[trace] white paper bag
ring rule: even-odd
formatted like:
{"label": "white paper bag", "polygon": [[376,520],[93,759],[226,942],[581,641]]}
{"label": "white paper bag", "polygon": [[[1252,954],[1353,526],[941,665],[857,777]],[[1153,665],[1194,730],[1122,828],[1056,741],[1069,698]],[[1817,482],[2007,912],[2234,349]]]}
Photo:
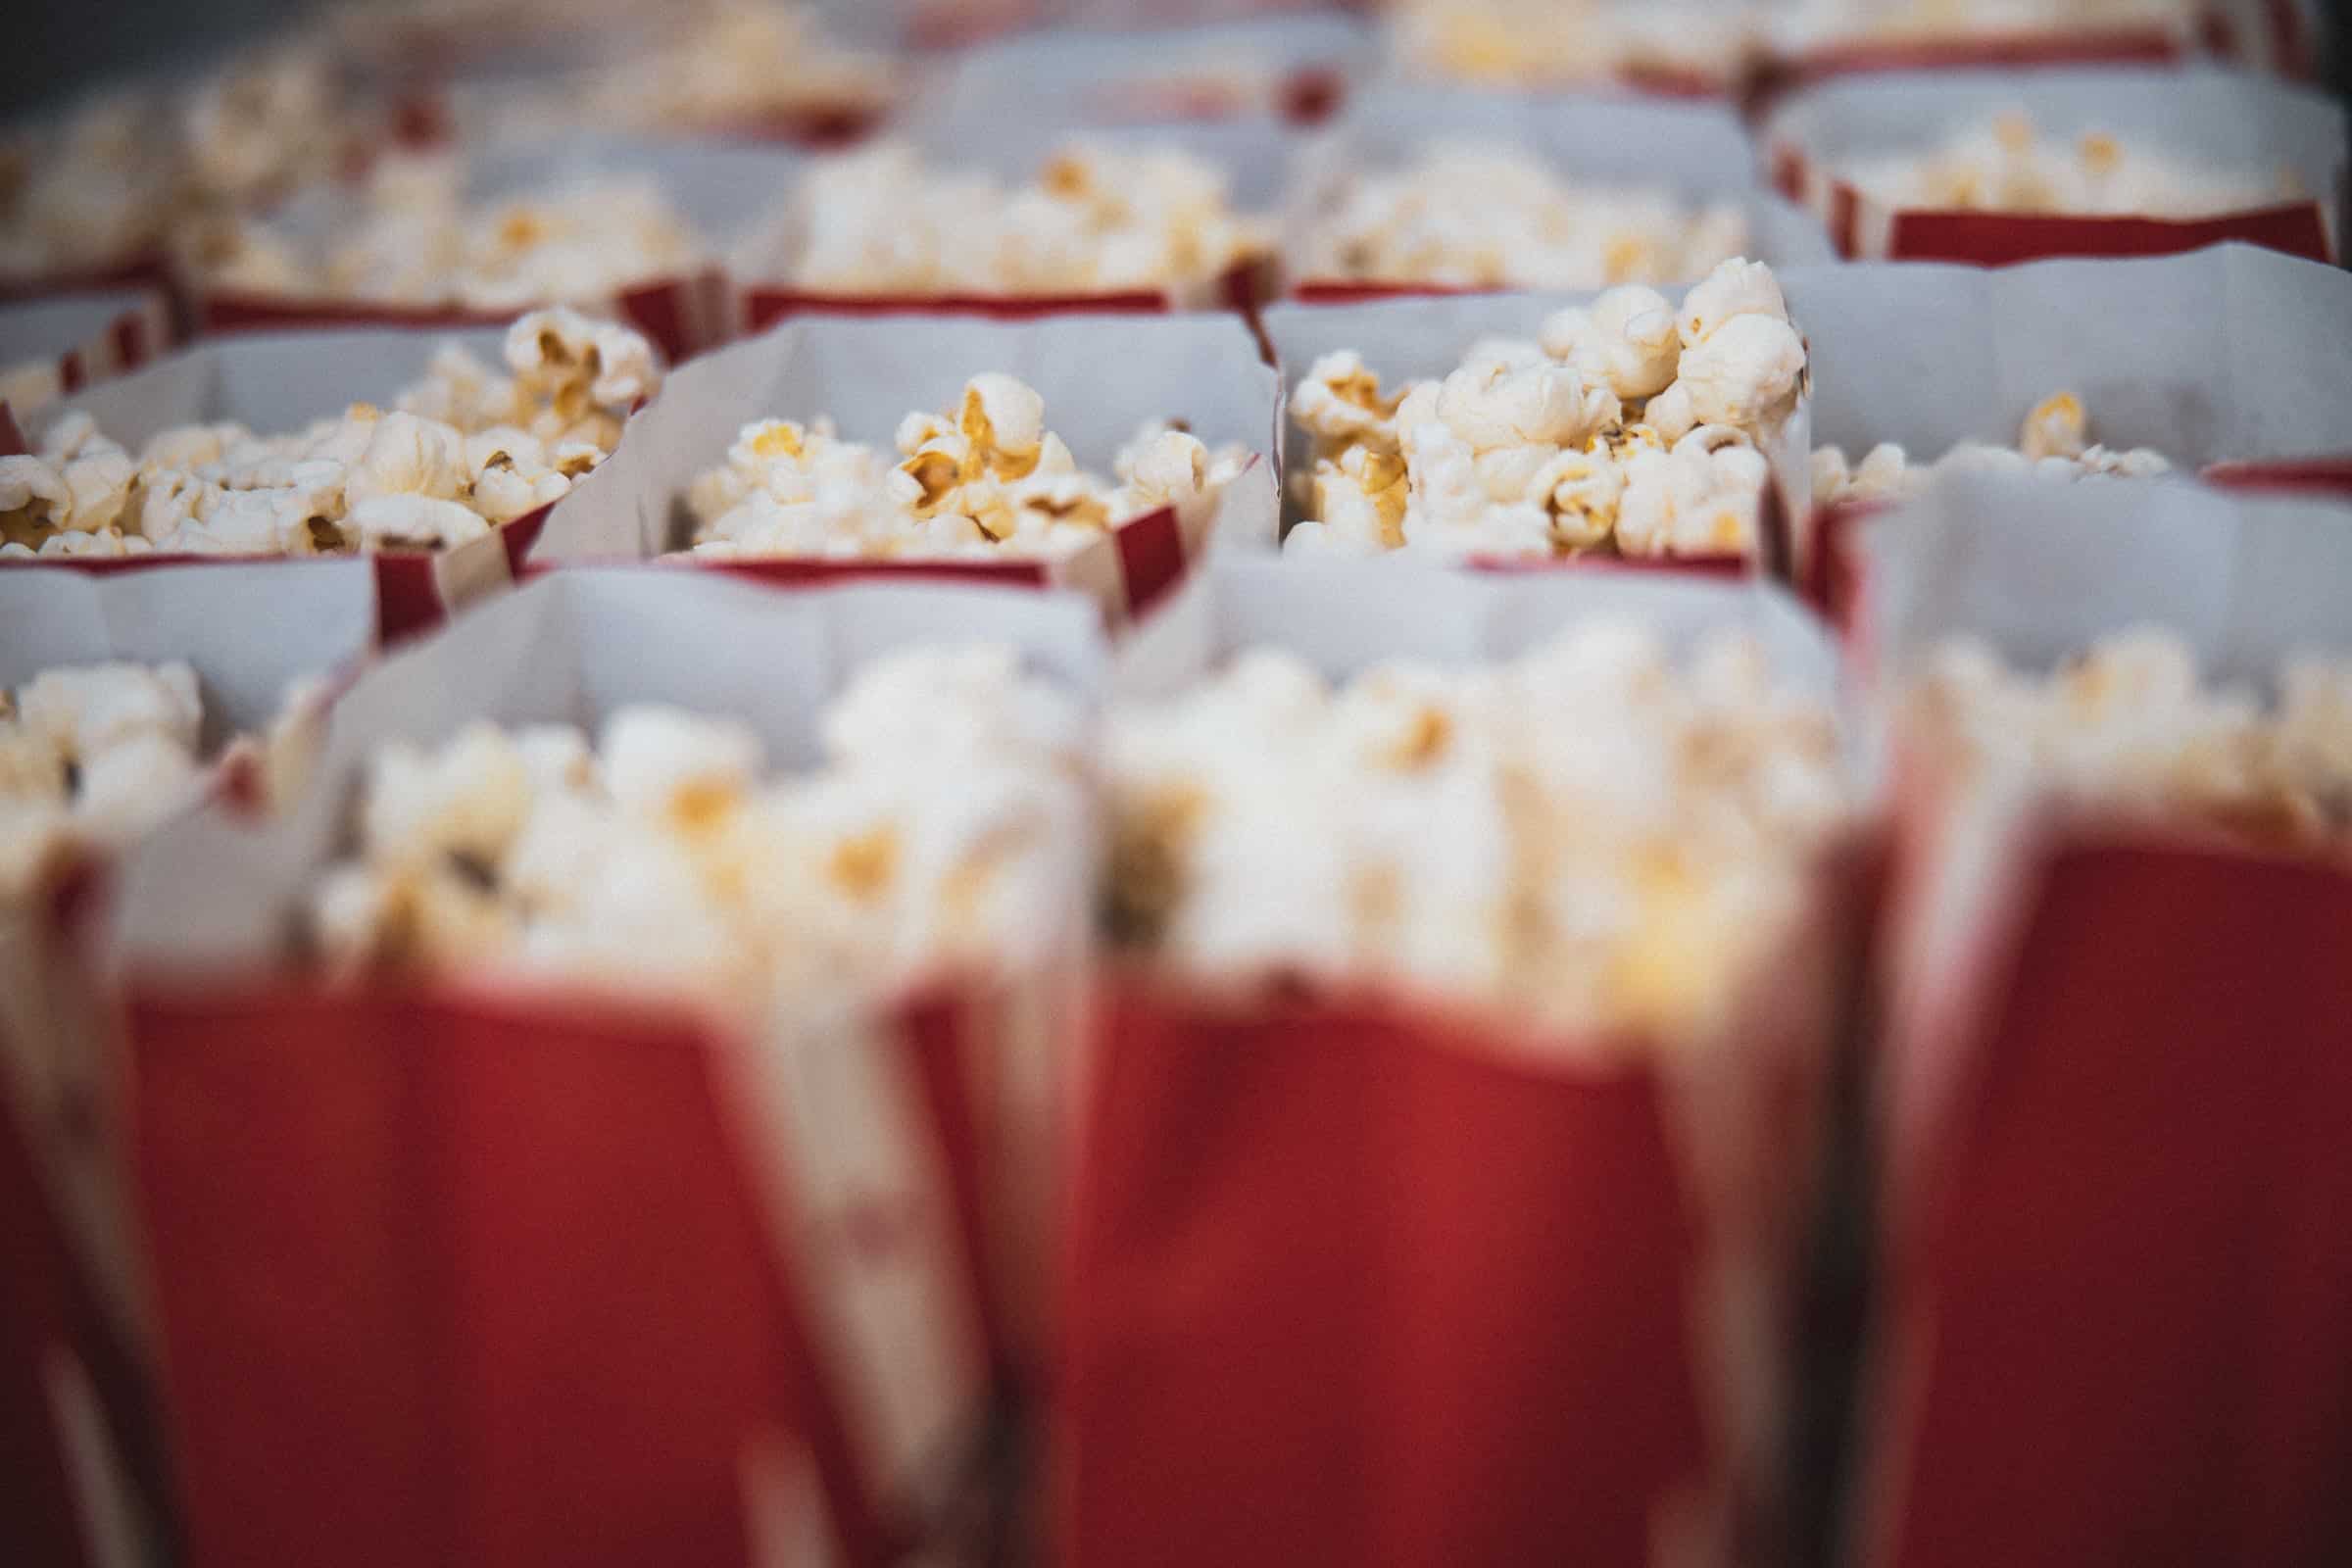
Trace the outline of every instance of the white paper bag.
{"label": "white paper bag", "polygon": [[172,345],[169,303],[158,289],[115,289],[0,305],[0,403],[7,403],[19,417],[95,382],[136,368]]}

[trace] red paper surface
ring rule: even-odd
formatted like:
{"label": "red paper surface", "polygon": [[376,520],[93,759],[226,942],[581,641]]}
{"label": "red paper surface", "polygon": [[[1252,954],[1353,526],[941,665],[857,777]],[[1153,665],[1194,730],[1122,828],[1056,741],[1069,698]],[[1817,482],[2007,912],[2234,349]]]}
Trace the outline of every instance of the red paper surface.
{"label": "red paper surface", "polygon": [[2208,484],[2238,491],[2352,498],[2352,455],[2333,457],[2240,461],[2212,464],[2200,471],[2199,478]]}
{"label": "red paper surface", "polygon": [[1238,1017],[1187,1009],[1122,986],[1106,1001],[1071,1221],[1056,1414],[1054,1518],[1061,1563],[1118,1565],[1645,1563],[1659,1522],[1720,1478],[1693,1383],[1690,1294],[1701,1224],[1689,1207],[1653,1076],[1641,1069],[1544,1072],[1499,1059],[1430,1022],[1373,1006],[1297,1004]]}
{"label": "red paper surface", "polygon": [[2020,956],[1972,1063],[1946,1148],[1893,1152],[1916,1173],[1916,1224],[1894,1238],[1887,1306],[1895,1332],[1866,1450],[1879,1471],[1866,1563],[2020,1568],[2096,1563],[2292,1565],[2345,1562],[2352,1520],[2352,877],[2326,867],[2176,847],[2082,847],[2055,858],[2030,916]]}
{"label": "red paper surface", "polygon": [[[1887,255],[1899,260],[1939,261],[1994,266],[2058,257],[2151,256],[2181,253],[2235,239],[2320,262],[2331,261],[2318,205],[2304,201],[2207,219],[2180,220],[2142,218],[2051,216],[1968,212],[1903,212],[1895,215]],[[1854,254],[1847,238],[1839,239],[1847,255]]]}

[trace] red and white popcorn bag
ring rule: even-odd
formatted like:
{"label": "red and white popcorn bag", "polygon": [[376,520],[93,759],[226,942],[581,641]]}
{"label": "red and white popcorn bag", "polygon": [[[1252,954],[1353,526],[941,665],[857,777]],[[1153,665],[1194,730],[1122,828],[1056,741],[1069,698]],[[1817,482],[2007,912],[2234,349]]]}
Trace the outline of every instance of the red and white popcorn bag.
{"label": "red and white popcorn bag", "polygon": [[849,981],[729,1007],[696,990],[632,987],[627,964],[601,983],[493,964],[334,979],[297,955],[296,928],[345,833],[366,761],[394,739],[434,746],[474,722],[601,725],[651,703],[748,725],[776,766],[813,764],[820,717],[855,673],[895,650],[988,643],[1084,705],[1103,677],[1093,609],[1073,597],[868,585],[786,598],[713,577],[626,569],[571,572],[529,586],[373,667],[332,707],[312,790],[295,812],[257,830],[209,811],[152,842],[127,863],[112,931],[126,993],[136,1154],[189,1561],[883,1562],[923,1550],[968,1553],[988,1512],[985,1466],[1035,1334],[1042,1239],[1085,933],[1083,885],[1004,951],[1028,954],[1016,970],[947,975],[913,995],[864,996]]}
{"label": "red and white popcorn bag", "polygon": [[1271,116],[1308,124],[1329,117],[1369,63],[1373,34],[1359,20],[1327,12],[1302,12],[1182,26],[1138,17],[1136,30],[1102,28],[1028,33],[973,48],[951,64],[937,101],[956,117],[993,116],[1018,120],[1051,103],[1058,116],[1076,123],[1163,123]]}
{"label": "red and white popcorn bag", "polygon": [[172,346],[169,303],[159,289],[126,289],[53,297],[0,307],[0,397],[20,417],[98,381],[134,368]]}
{"label": "red and white popcorn bag", "polygon": [[[1328,355],[1356,354],[1390,398],[1412,382],[1446,378],[1479,346],[1502,340],[1534,340],[1560,312],[1591,307],[1598,296],[1589,293],[1482,293],[1344,303],[1292,303],[1267,310],[1263,325],[1276,356],[1285,390],[1283,515],[1286,535],[1310,514],[1316,441],[1300,419],[1301,386]],[[1471,563],[1502,569],[1646,567],[1735,576],[1757,571],[1787,579],[1793,568],[1794,524],[1804,516],[1811,424],[1809,377],[1801,382],[1792,410],[1756,444],[1768,463],[1766,477],[1755,509],[1752,551],[1569,556],[1532,561],[1501,551],[1470,555]],[[1791,291],[1787,301],[1800,338],[1807,328]],[[1671,305],[1679,291],[1662,291]]]}
{"label": "red and white popcorn bag", "polygon": [[[1328,129],[1303,144],[1292,175],[1283,211],[1284,290],[1288,298],[1326,302],[1492,288],[1565,288],[1642,281],[1662,287],[1695,281],[1720,260],[1741,254],[1781,268],[1835,259],[1819,220],[1759,182],[1752,146],[1737,116],[1726,105],[1651,98],[1553,97],[1488,92],[1389,80],[1363,87]],[[1368,184],[1399,180],[1438,152],[1446,155],[1418,198],[1405,186],[1393,213],[1365,207]],[[1428,277],[1399,277],[1386,255],[1370,268],[1348,265],[1350,254],[1427,256],[1438,265]],[[1559,212],[1543,229],[1514,217],[1531,204],[1530,182],[1546,179]],[[1493,182],[1492,218],[1482,220],[1467,204],[1464,182]]]}
{"label": "red and white popcorn bag", "polygon": [[[2253,246],[2234,243],[2170,258],[2037,263],[1994,270],[1956,267],[1865,265],[1791,272],[1784,282],[1791,310],[1803,318],[1815,365],[1812,420],[1815,449],[1838,448],[1816,486],[1804,568],[1809,595],[1838,622],[1849,620],[1863,584],[1853,529],[1860,516],[1923,479],[1930,465],[1992,459],[1980,448],[2033,446],[2022,458],[2083,457],[2086,441],[2105,454],[2155,453],[2167,477],[2352,496],[2352,431],[2341,412],[2352,400],[2352,368],[2333,346],[2352,326],[2352,276]],[[2060,474],[2102,471],[2097,461]],[[1903,450],[1873,458],[1884,442]]]}
{"label": "red and white popcorn bag", "polygon": [[[990,94],[947,95],[860,148],[810,160],[805,181],[734,254],[735,310],[746,332],[799,317],[929,315],[1022,319],[1076,314],[1250,313],[1270,292],[1275,243],[1273,218],[1298,131],[1266,115],[1171,123],[1103,122],[1069,105],[1000,102]],[[973,200],[975,180],[1002,186],[991,204]]]}
{"label": "red and white popcorn bag", "polygon": [[[1835,985],[1833,895],[1824,881],[1819,907],[1798,920],[1772,980],[1733,1005],[1728,1034],[1680,1049],[1635,1039],[1561,1038],[1533,1023],[1414,993],[1399,976],[1348,989],[1197,978],[1140,957],[1107,973],[1088,1071],[1072,1193],[1050,1493],[1058,1562],[1086,1564],[1510,1561],[1684,1562],[1757,1560],[1770,1544],[1787,1409],[1793,1250],[1814,1198],[1825,1005]],[[1598,617],[1633,617],[1679,647],[1733,626],[1759,636],[1781,679],[1826,695],[1835,678],[1833,651],[1793,602],[1773,590],[1664,577],[1484,577],[1355,564],[1301,574],[1228,557],[1131,640],[1121,655],[1121,700],[1166,698],[1245,648],[1280,648],[1336,680],[1400,658],[1452,670],[1521,655]]]}
{"label": "red and white popcorn bag", "polygon": [[[1114,623],[1146,611],[1174,589],[1211,546],[1268,546],[1277,527],[1274,460],[1279,385],[1245,327],[1228,317],[1162,318],[1067,317],[1013,323],[944,318],[794,320],[692,363],[669,377],[659,399],[633,418],[619,451],[552,512],[531,555],[532,566],[661,558],[669,565],[721,570],[776,585],[870,578],[940,578],[1071,588],[1092,598]],[[1044,428],[1061,438],[1080,470],[1102,475],[1144,425],[1174,420],[1225,462],[1249,455],[1230,479],[1108,525],[1076,548],[1048,554],[1000,546],[934,550],[913,542],[884,555],[844,534],[840,550],[696,552],[691,493],[763,423],[832,420],[842,441],[867,444],[898,462],[892,439],[915,411],[944,411],[952,423],[968,380],[985,374],[1013,378],[1042,397]]]}
{"label": "red and white popcorn bag", "polygon": [[[400,390],[418,381],[444,345],[458,344],[491,367],[501,366],[505,333],[496,330],[378,327],[260,333],[202,341],[87,390],[24,422],[28,447],[37,451],[44,433],[74,414],[90,416],[101,434],[135,452],[155,434],[172,428],[232,421],[259,432],[294,431],[361,403],[389,408]],[[462,608],[512,584],[548,513],[544,506],[478,538],[441,550],[384,549],[366,556],[376,586],[371,625],[376,636],[388,643],[435,626]],[[152,553],[115,557],[81,556],[0,562],[0,572],[137,572],[161,564],[260,559]]]}
{"label": "red and white popcorn bag", "polygon": [[[2201,826],[2186,797],[2102,812],[2044,773],[1968,788],[1899,744],[1891,757],[1899,833],[1890,1009],[1879,1092],[1885,1189],[1850,1534],[1859,1564],[2179,1562],[2310,1565],[2340,1560],[2352,1434],[2342,1392],[2352,1385],[2352,1173],[2339,1133],[2352,1106],[2344,1019],[2352,998],[2352,876],[2338,853],[2287,852],[2262,819]],[[2050,488],[1976,477],[1949,480],[1872,527],[1877,695],[1887,704],[1949,639],[1966,638],[2033,675],[2120,634],[2152,630],[2236,695],[2234,713],[2271,706],[2287,660],[2352,652],[2352,514],[2304,501],[2249,500],[2189,486]],[[2075,689],[2083,724],[2103,703],[2157,753],[2177,694],[2119,671],[2108,693]]]}
{"label": "red and white popcorn bag", "polygon": [[[731,257],[792,190],[803,162],[788,149],[711,142],[571,137],[471,150],[437,149],[389,156],[357,183],[306,196],[242,234],[242,252],[189,282],[200,334],[359,325],[465,327],[502,324],[526,309],[562,304],[623,322],[646,335],[673,363],[729,339],[737,329],[726,281]],[[593,227],[569,234],[564,225],[590,221],[600,203],[618,210],[624,200],[645,232],[643,249],[663,253],[645,276],[612,277]],[[459,231],[495,231],[499,274],[477,276],[423,250],[426,234],[445,231],[438,245]],[[342,293],[324,277],[326,261],[342,246],[368,247],[368,265],[388,280],[362,293]],[[546,253],[529,272],[518,259],[536,246]]]}
{"label": "red and white popcorn bag", "polygon": [[[2109,257],[2174,254],[2235,238],[2320,261],[2336,259],[2346,149],[2336,106],[2319,93],[2233,71],[2201,67],[2174,71],[2128,69],[1890,74],[1830,82],[1787,97],[1761,126],[1773,178],[1784,192],[1820,216],[1839,252],[1850,258],[2001,264],[2067,256]],[[2000,210],[1991,168],[1975,177],[1974,196],[1911,195],[1886,184],[1917,163],[1957,152],[1969,137],[1970,157],[2018,161],[2048,137],[2071,147],[2055,153],[2113,212],[2047,210],[2058,189],[2039,173],[2018,172],[2036,192],[2036,210]],[[2137,164],[2133,184],[2106,193],[2099,183]]]}
{"label": "red and white popcorn bag", "polygon": [[1878,8],[1834,3],[1797,11],[1775,27],[1765,91],[1776,93],[1844,76],[1918,71],[2007,70],[2091,66],[2177,65],[2202,54],[2212,30],[2194,5],[2152,0],[2147,3],[2033,10],[1984,8],[1990,15],[1971,18],[1967,8]]}
{"label": "red and white popcorn bag", "polygon": [[[87,944],[91,917],[105,901],[114,844],[138,828],[115,779],[101,819],[67,818],[59,841],[29,863],[18,853],[25,835],[50,832],[10,798],[11,879],[0,893],[0,1179],[11,1222],[0,1230],[0,1419],[9,1433],[12,1544],[29,1561],[88,1566],[159,1561],[170,1533],[167,1471],[155,1406],[152,1316],[126,1183],[124,1128],[106,996]],[[314,707],[298,688],[322,689],[366,652],[372,590],[362,563],[341,560],[271,570],[253,565],[169,567],[118,576],[0,574],[0,691],[20,691],[44,673],[120,662],[189,667],[201,712],[187,777],[150,776],[139,818],[192,808],[203,794],[243,808],[295,776]]]}

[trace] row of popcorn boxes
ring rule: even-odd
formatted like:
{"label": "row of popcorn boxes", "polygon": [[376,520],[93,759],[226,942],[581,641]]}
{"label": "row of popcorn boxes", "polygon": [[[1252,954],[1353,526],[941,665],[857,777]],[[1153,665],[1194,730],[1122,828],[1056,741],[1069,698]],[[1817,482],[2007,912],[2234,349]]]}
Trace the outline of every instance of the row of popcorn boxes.
{"label": "row of popcorn boxes", "polygon": [[1780,576],[1845,620],[1860,587],[1851,521],[1947,468],[2008,466],[2055,479],[2195,475],[2342,488],[2341,366],[2323,327],[2346,309],[2342,274],[2246,246],[2178,258],[2009,269],[1725,266],[1677,298],[1632,284],[1593,296],[1488,295],[1273,308],[1262,322],[1279,370],[1231,318],[801,319],[661,375],[641,338],[567,312],[533,314],[504,334],[386,329],[216,339],[23,418],[25,455],[3,458],[9,557],[110,571],[190,555],[369,553],[379,585],[377,624],[393,640],[549,565],[656,558],[784,581],[881,573],[981,577],[1081,588],[1122,621],[1156,604],[1210,548],[1297,557],[1391,553],[1495,566],[1627,562]]}
{"label": "row of popcorn boxes", "polygon": [[[1835,719],[1835,659],[1818,630],[1772,590],[1659,577],[1491,577],[1222,563],[1112,653],[1081,602],[978,589],[856,587],[801,596],[642,568],[562,573],[371,668],[329,706],[309,791],[267,823],[210,806],[127,852],[100,934],[129,992],[125,1045],[11,1041],[77,1094],[14,1097],[71,1257],[104,1283],[47,1327],[48,1405],[94,1381],[122,1453],[141,1452],[138,1383],[76,1368],[160,1371],[191,1560],[564,1557],[692,1542],[696,1560],[870,1559],[986,1528],[987,1454],[1026,1418],[1048,1425],[1047,1529],[1065,1561],[1295,1561],[1344,1544],[1372,1561],[1537,1556],[1572,1536],[1605,1561],[1740,1560],[1775,1523],[1792,1288],[1862,889],[1836,864],[1882,809],[1896,825],[1877,1116],[1888,1162],[1856,1529],[1872,1562],[1958,1562],[1997,1532],[2004,1561],[2076,1561],[2127,1549],[2193,1489],[2201,1560],[2324,1561],[2352,1259],[2328,1216],[2342,1194],[2340,1024],[2347,683],[2341,513],[2187,488],[2081,491],[1978,477],[1942,485],[1874,536],[1888,583],[1853,726]],[[270,657],[214,620],[190,631],[208,691],[252,683]],[[161,648],[125,611],[164,574],[87,580],[118,657]],[[860,1006],[842,977],[958,972],[979,982]],[[1108,910],[1089,1009],[1066,991],[1094,905]],[[78,1497],[118,1491],[102,1446],[69,1463]],[[19,691],[53,650],[25,643],[4,674]],[[565,854],[641,858],[599,880]],[[1843,749],[1893,762],[1846,782]]]}
{"label": "row of popcorn boxes", "polygon": [[1745,131],[1727,110],[1706,105],[1527,99],[1425,88],[1372,88],[1325,130],[1303,137],[1262,118],[1215,125],[1071,127],[944,105],[868,149],[815,159],[760,147],[582,137],[463,152],[385,154],[366,180],[315,190],[269,216],[212,221],[181,247],[180,280],[204,330],[305,321],[473,318],[555,301],[623,310],[676,356],[792,314],[907,308],[1024,315],[1070,309],[1201,309],[1287,293],[1687,283],[1732,253],[1792,266],[1833,253],[2007,262],[2046,254],[2166,253],[2235,236],[2315,257],[2332,256],[2343,146],[2330,108],[2314,95],[2225,72],[1935,75],[1835,87],[1794,98],[1765,126],[1771,192]]}

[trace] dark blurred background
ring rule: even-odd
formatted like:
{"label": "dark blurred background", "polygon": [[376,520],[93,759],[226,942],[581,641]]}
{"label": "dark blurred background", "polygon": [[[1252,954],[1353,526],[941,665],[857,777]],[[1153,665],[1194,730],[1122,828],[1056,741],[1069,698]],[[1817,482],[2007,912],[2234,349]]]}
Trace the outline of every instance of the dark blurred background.
{"label": "dark blurred background", "polygon": [[0,121],[14,120],[25,108],[49,102],[106,78],[197,64],[246,38],[320,9],[318,0],[0,0],[7,43],[16,62],[10,69],[10,102],[0,109]]}

